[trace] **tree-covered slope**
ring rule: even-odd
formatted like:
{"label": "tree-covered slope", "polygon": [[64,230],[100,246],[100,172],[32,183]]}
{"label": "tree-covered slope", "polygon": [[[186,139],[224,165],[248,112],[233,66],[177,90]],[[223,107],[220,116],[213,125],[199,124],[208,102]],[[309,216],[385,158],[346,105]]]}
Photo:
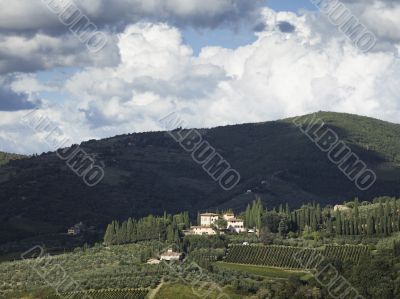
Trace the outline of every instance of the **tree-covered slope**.
{"label": "tree-covered slope", "polygon": [[293,207],[312,199],[323,203],[337,203],[357,196],[361,199],[370,199],[379,195],[397,196],[400,190],[400,125],[353,115],[321,112],[317,115],[326,122],[327,126],[333,128],[340,136],[377,174],[378,180],[369,191],[360,191],[329,160],[326,153],[321,152],[289,119],[280,121],[229,126],[200,130],[203,136],[241,175],[240,184],[230,192],[225,191],[205,173],[201,166],[193,162],[190,153],[185,152],[166,132],[154,132],[125,135],[97,141],[85,142],[80,146],[95,157],[96,161],[105,165],[105,178],[98,186],[89,189],[53,152],[9,163],[0,168],[0,241],[29,236],[35,232],[45,233],[64,228],[80,221],[103,227],[111,220],[143,216],[150,214],[160,214],[165,210],[171,213],[187,210],[194,214],[199,210],[230,207],[241,210],[254,198],[253,194],[243,194],[249,189],[261,195],[265,205],[271,207],[282,202],[289,202]]}

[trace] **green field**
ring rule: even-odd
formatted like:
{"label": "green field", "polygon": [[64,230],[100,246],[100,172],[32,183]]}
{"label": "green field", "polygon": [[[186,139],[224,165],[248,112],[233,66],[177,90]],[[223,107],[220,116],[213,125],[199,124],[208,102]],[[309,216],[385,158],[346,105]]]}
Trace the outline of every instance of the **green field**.
{"label": "green field", "polygon": [[266,277],[270,278],[281,279],[286,279],[294,276],[301,277],[304,279],[311,275],[306,272],[302,271],[285,270],[277,268],[261,266],[237,264],[231,263],[222,262],[218,262],[215,264],[219,267],[231,270],[234,270],[243,272],[247,272],[252,274]]}

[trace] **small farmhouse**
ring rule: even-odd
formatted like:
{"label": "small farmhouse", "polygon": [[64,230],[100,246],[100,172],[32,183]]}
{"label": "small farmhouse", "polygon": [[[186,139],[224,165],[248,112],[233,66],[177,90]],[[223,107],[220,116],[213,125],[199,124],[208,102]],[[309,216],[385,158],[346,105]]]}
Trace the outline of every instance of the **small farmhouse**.
{"label": "small farmhouse", "polygon": [[178,261],[182,259],[183,255],[182,253],[175,252],[171,249],[168,250],[168,251],[161,254],[160,258],[161,262],[162,260],[169,261]]}

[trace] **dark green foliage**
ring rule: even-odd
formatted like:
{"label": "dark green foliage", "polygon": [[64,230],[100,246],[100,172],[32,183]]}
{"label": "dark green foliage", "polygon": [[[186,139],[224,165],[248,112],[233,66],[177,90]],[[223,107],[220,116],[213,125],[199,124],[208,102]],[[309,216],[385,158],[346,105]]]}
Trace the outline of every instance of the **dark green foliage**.
{"label": "dark green foliage", "polygon": [[260,231],[260,240],[263,244],[268,245],[272,244],[273,242],[273,236],[270,229],[268,225],[266,225],[262,227]]}
{"label": "dark green foliage", "polygon": [[280,221],[278,227],[278,232],[280,236],[285,236],[287,234],[288,230],[288,223],[286,218],[284,216]]}
{"label": "dark green foliage", "polygon": [[345,268],[345,275],[349,277],[350,281],[357,290],[359,290],[360,294],[366,298],[388,299],[399,298],[400,294],[400,291],[398,287],[399,277],[394,268],[391,260],[382,256],[373,258],[365,257],[361,260],[359,264],[352,267],[347,267],[347,272]]}
{"label": "dark green foliage", "polygon": [[185,236],[183,240],[183,247],[184,251],[190,253],[195,250],[200,249],[224,249],[228,246],[228,242],[229,240],[225,238],[226,237],[222,235],[220,236],[216,235],[212,236],[190,235],[189,236]]}
{"label": "dark green foliage", "polygon": [[131,218],[121,224],[115,221],[108,225],[104,237],[104,243],[108,245],[124,244],[150,240],[156,240],[162,242],[166,241],[170,243],[180,244],[181,231],[189,228],[189,214],[186,212],[172,216],[165,214],[161,217],[156,217],[150,214],[148,217],[142,218],[137,221]]}
{"label": "dark green foliage", "polygon": [[210,248],[206,249],[199,249],[191,251],[189,255],[189,259],[190,261],[194,261],[196,263],[201,267],[206,269],[210,269],[211,266],[214,262],[222,260],[222,259],[225,255],[225,249],[213,249]]}
{"label": "dark green foliage", "polygon": [[395,257],[400,257],[400,241],[393,241],[393,253]]}

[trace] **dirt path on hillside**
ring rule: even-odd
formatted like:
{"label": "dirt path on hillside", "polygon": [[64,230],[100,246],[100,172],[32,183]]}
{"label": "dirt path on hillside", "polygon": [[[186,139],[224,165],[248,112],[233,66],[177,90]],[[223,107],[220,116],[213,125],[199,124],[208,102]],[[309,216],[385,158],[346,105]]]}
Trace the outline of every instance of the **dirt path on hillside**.
{"label": "dirt path on hillside", "polygon": [[160,284],[153,290],[150,291],[148,295],[147,299],[154,299],[157,294],[163,285],[165,284],[164,279],[162,279]]}

